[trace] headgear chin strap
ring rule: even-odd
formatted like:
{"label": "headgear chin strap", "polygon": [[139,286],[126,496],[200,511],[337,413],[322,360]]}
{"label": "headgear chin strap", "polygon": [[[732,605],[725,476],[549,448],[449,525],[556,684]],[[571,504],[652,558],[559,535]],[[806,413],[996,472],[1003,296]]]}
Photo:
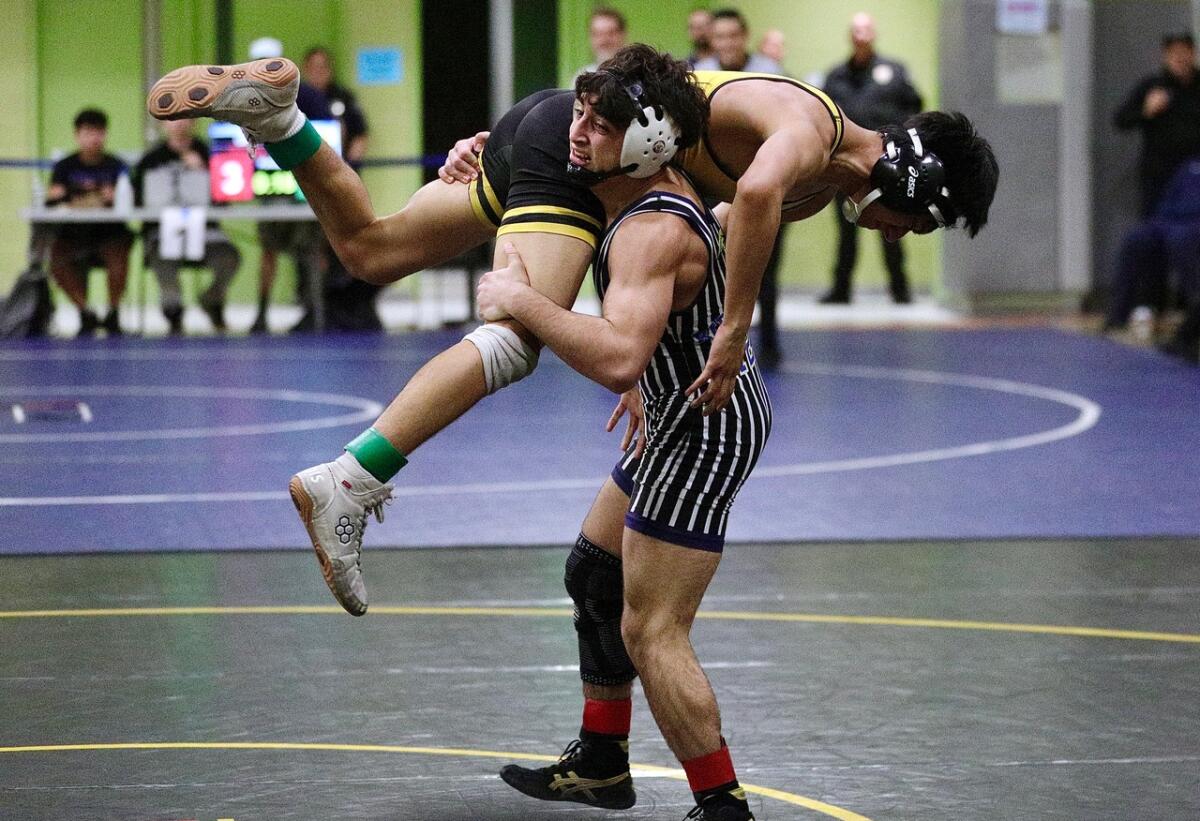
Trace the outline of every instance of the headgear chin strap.
{"label": "headgear chin strap", "polygon": [[848,198],[842,202],[843,217],[852,224],[856,223],[866,209],[877,200],[890,209],[906,214],[929,214],[941,229],[954,225],[958,217],[945,184],[945,169],[940,159],[934,154],[925,152],[917,130],[913,128],[908,130],[910,145],[898,145],[890,138],[885,145],[885,152],[876,162],[869,177],[873,189],[857,203]]}
{"label": "headgear chin strap", "polygon": [[568,172],[573,178],[582,180],[586,185],[593,185],[617,175],[623,174],[636,178],[644,178],[654,175],[677,154],[680,133],[676,124],[660,105],[651,105],[646,99],[644,89],[640,81],[626,84],[614,74],[606,72],[617,80],[638,108],[638,112],[626,129],[618,168],[605,172],[594,172],[568,161]]}

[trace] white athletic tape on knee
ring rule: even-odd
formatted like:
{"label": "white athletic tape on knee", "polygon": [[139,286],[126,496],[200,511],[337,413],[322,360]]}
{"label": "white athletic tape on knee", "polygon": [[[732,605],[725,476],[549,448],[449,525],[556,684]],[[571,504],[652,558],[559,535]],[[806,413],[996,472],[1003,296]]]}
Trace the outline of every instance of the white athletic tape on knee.
{"label": "white athletic tape on knee", "polygon": [[533,371],[537,364],[539,356],[538,351],[530,347],[513,331],[501,325],[489,324],[479,327],[463,338],[478,348],[482,359],[487,393],[491,394],[523,378]]}

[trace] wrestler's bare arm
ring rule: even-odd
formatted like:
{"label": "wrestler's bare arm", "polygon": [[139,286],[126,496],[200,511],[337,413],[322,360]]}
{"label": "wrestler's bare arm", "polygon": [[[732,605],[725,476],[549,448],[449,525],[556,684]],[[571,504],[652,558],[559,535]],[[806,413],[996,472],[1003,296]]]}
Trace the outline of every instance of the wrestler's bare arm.
{"label": "wrestler's bare arm", "polygon": [[555,304],[521,282],[520,257],[511,253],[509,268],[487,273],[479,285],[479,304],[499,304],[576,371],[619,394],[635,386],[654,353],[672,308],[677,277],[691,266],[704,266],[708,256],[695,234],[677,217],[660,213],[634,216],[621,225],[611,242],[609,257],[610,281],[604,297],[603,316],[595,317],[574,313]]}

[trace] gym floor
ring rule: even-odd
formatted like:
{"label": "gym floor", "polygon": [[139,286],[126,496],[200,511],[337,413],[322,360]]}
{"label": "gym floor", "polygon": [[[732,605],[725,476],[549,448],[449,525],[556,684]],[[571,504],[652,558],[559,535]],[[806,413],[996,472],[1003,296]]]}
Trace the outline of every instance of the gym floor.
{"label": "gym floor", "polygon": [[[333,457],[424,360],[456,337],[431,333],[381,338],[158,340],[10,345],[0,349],[0,567],[0,816],[24,819],[531,819],[606,817],[602,811],[536,802],[514,793],[494,775],[506,762],[552,760],[577,732],[581,705],[562,562],[592,495],[618,455],[616,437],[601,430],[613,400],[548,356],[527,382],[499,394],[415,453],[384,523],[368,528],[364,564],[373,604],[366,619],[351,619],[330,598],[284,490],[292,471]],[[1196,490],[1200,371],[1094,337],[1036,329],[788,333],[785,366],[769,379],[777,422],[762,462],[733,511],[728,548],[693,633],[722,707],[725,732],[758,819],[1108,819],[1193,817],[1200,814],[1200,512]],[[639,803],[622,818],[680,818],[693,806],[685,782],[637,692],[631,746]]]}

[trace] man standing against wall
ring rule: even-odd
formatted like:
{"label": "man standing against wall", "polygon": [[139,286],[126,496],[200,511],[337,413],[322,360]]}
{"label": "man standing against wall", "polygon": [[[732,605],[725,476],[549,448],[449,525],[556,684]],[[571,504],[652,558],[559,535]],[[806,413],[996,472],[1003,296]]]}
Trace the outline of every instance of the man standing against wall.
{"label": "man standing against wall", "polygon": [[594,59],[593,63],[580,69],[575,76],[596,71],[599,65],[612,57],[627,43],[627,25],[624,17],[618,10],[608,7],[598,7],[592,13],[589,19],[588,37]]}
{"label": "man standing against wall", "polygon": [[712,21],[712,14],[706,9],[696,9],[689,14],[687,20],[688,36],[692,46],[692,51],[686,62],[694,69],[699,62],[708,58],[713,54],[710,41],[710,32]]}
{"label": "man standing against wall", "polygon": [[[713,13],[710,28],[710,39],[713,55],[694,64],[697,70],[746,72],[785,75],[783,68],[777,61],[760,52],[751,54],[748,50],[749,32],[748,23],[741,13],[734,9],[723,9]],[[757,353],[760,364],[767,369],[773,369],[782,358],[777,325],[778,274],[784,231],[782,224],[774,240],[771,256],[764,271],[758,298],[759,310],[759,343]]]}
{"label": "man standing against wall", "polygon": [[[852,18],[850,30],[852,53],[847,61],[830,69],[824,89],[852,121],[873,130],[882,126],[902,123],[910,116],[921,111],[923,100],[911,84],[905,67],[898,62],[881,57],[875,51],[876,28],[874,19],[867,13],[858,13]],[[824,304],[848,304],[852,297],[852,276],[857,257],[858,241],[857,227],[839,217],[843,198],[840,194],[835,218],[839,228],[839,247],[831,291],[819,300]],[[893,302],[904,304],[911,301],[900,242],[889,242],[884,238],[883,253]]]}
{"label": "man standing against wall", "polygon": [[1140,129],[1143,139],[1140,165],[1141,199],[1141,216],[1150,216],[1173,172],[1187,159],[1200,153],[1200,77],[1195,64],[1194,40],[1191,34],[1165,35],[1162,41],[1162,69],[1138,83],[1115,114],[1115,125],[1121,129]]}

